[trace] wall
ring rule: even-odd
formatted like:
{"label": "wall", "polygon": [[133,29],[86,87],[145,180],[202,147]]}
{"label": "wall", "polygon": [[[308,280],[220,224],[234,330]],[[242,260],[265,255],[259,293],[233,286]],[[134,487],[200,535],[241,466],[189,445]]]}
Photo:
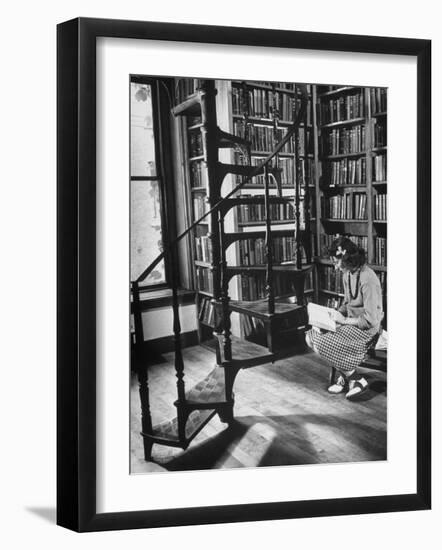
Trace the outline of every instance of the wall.
{"label": "wall", "polygon": [[[433,38],[434,152],[441,152],[442,40],[437,1],[389,3],[379,0],[359,4],[346,0],[317,0],[314,4],[280,0],[263,4],[223,0],[221,9],[215,10],[213,2],[194,0],[191,10],[186,2],[131,2],[70,0],[60,3],[25,1],[7,4],[3,7],[2,50],[6,54],[2,58],[1,121],[3,140],[2,174],[1,228],[2,242],[3,267],[1,271],[2,307],[2,389],[0,402],[2,425],[1,486],[2,537],[7,548],[23,548],[39,541],[48,549],[63,547],[67,550],[81,546],[84,550],[104,546],[109,550],[123,547],[162,549],[176,548],[211,549],[251,547],[257,549],[296,547],[337,549],[347,542],[356,544],[359,550],[390,547],[435,549],[440,545],[441,501],[441,399],[438,392],[442,386],[440,345],[434,349],[434,511],[367,516],[176,528],[145,531],[76,535],[53,525],[55,496],[55,119],[55,23],[80,15],[84,16],[294,29],[298,30]],[[440,255],[441,217],[434,218],[434,280],[440,280],[441,266]],[[439,161],[434,167],[433,210],[438,214],[441,203],[441,166]],[[433,293],[434,312],[441,307],[441,291],[439,283]],[[434,319],[434,335],[440,336],[442,325],[438,314]],[[32,303],[28,298],[30,281],[38,291],[32,293]],[[358,483],[354,480],[342,479],[342,483]]]}

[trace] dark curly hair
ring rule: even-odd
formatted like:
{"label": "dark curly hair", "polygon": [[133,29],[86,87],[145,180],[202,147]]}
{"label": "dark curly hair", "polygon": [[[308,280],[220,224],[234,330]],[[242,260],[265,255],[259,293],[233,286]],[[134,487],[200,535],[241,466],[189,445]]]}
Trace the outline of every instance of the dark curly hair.
{"label": "dark curly hair", "polygon": [[366,263],[366,259],[365,250],[357,246],[352,240],[347,237],[342,236],[334,240],[328,249],[328,255],[342,260],[342,266],[344,269],[355,270],[362,266]]}

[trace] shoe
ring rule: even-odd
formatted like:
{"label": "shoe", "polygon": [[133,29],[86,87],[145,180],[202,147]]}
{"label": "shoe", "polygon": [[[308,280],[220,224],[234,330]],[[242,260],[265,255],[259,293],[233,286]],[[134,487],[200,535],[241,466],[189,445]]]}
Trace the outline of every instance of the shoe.
{"label": "shoe", "polygon": [[346,398],[350,400],[356,400],[361,395],[367,391],[369,387],[368,383],[365,378],[361,378],[350,381],[349,386],[349,390],[346,395]]}
{"label": "shoe", "polygon": [[342,393],[348,389],[348,387],[346,379],[341,375],[339,375],[336,381],[333,385],[329,386],[327,391],[332,394],[338,394]]}

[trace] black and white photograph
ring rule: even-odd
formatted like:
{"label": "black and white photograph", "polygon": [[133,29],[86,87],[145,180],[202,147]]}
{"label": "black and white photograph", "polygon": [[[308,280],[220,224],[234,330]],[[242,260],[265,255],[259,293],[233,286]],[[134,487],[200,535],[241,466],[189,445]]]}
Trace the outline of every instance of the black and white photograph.
{"label": "black and white photograph", "polygon": [[130,473],[137,474],[192,470],[274,467],[387,461],[388,457],[387,406],[387,202],[387,139],[388,89],[347,83],[330,85],[320,83],[217,80],[131,74],[129,80],[130,174]]}

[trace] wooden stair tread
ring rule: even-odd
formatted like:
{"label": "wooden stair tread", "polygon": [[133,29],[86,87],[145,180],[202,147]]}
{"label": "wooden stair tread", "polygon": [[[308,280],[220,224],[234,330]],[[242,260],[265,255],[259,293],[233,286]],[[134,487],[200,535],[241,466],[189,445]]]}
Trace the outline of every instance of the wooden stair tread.
{"label": "wooden stair tread", "polygon": [[274,354],[270,352],[267,348],[258,344],[233,336],[231,337],[232,343],[232,364],[239,368],[248,368],[272,362],[274,359]]}
{"label": "wooden stair tread", "polygon": [[[231,336],[232,348],[232,358],[231,365],[238,368],[248,368],[272,362],[275,358],[275,354],[270,352],[267,347],[239,338],[235,336]],[[211,351],[216,352],[216,340],[210,340],[210,346],[206,345],[203,347],[208,347]],[[219,337],[222,359],[224,362],[222,347],[222,336]]]}
{"label": "wooden stair tread", "polygon": [[[307,267],[305,266],[300,269],[297,268],[295,264],[290,264],[283,263],[281,264],[274,264],[272,267],[272,271],[278,272],[287,272],[302,273],[310,270],[311,266]],[[226,266],[227,272],[248,272],[265,271],[268,267],[264,264],[255,264],[257,265],[239,266]]]}
{"label": "wooden stair tread", "polygon": [[246,139],[224,131],[218,128],[218,147],[223,148],[234,147],[238,145],[250,146],[250,141]]}
{"label": "wooden stair tread", "polygon": [[[225,233],[224,238],[226,245],[228,246],[234,242],[239,240],[258,239],[258,238],[265,239],[266,235],[266,230],[256,230],[254,231],[228,232]],[[294,228],[289,229],[272,229],[271,234],[271,238],[274,239],[280,237],[290,236],[294,237]]]}
{"label": "wooden stair tread", "polygon": [[275,313],[273,314],[268,313],[268,303],[267,298],[263,300],[249,301],[236,301],[232,300],[228,303],[231,310],[253,316],[264,318],[280,317],[282,316],[286,317],[292,314],[298,314],[302,311],[305,311],[305,307],[297,304],[282,302],[275,302]]}
{"label": "wooden stair tread", "polygon": [[201,113],[201,104],[200,102],[201,96],[200,92],[197,92],[192,95],[176,106],[172,110],[174,116],[199,116]]}
{"label": "wooden stair tread", "polygon": [[[183,442],[179,440],[178,429],[178,417],[172,419],[161,423],[153,427],[152,433],[142,433],[143,436],[154,440],[155,441],[165,443],[174,446],[181,446]],[[188,444],[210,420],[216,413],[216,411],[212,409],[207,409],[205,410],[195,410],[190,413],[186,423],[185,434],[186,444]]]}
{"label": "wooden stair tread", "polygon": [[186,399],[189,404],[195,404],[200,403],[205,404],[225,402],[225,391],[224,370],[219,367],[215,367],[204,379],[199,382],[190,390],[186,394]]}

